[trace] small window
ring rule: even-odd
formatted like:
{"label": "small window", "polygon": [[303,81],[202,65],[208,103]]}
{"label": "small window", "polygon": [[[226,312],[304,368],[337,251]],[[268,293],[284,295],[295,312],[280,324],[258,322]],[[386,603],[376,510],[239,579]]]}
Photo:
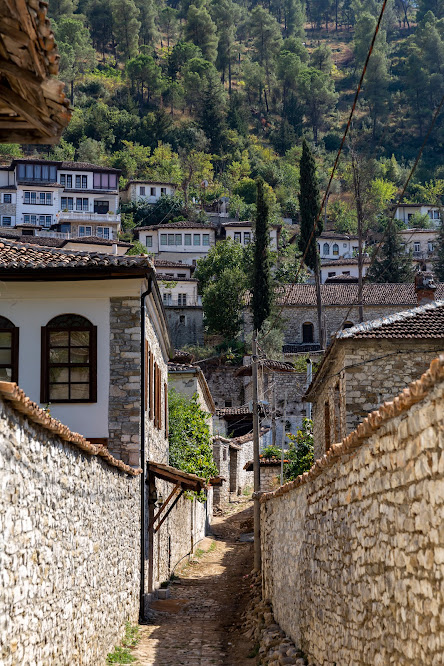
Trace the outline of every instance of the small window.
{"label": "small window", "polygon": [[330,408],[328,400],[324,406],[324,418],[325,440],[325,453],[329,450],[331,446],[331,437],[330,414]]}
{"label": "small window", "polygon": [[0,315],[0,381],[7,381],[18,382],[18,349],[19,331],[10,320]]}
{"label": "small window", "polygon": [[79,189],[81,188],[81,176],[79,175],[75,175],[75,186],[78,190]]}
{"label": "small window", "polygon": [[75,314],[65,314],[53,318],[42,330],[42,389],[41,402],[97,402],[96,384],[97,380],[97,330],[86,317]]}
{"label": "small window", "polygon": [[10,194],[4,194],[3,197],[3,203],[7,204],[12,202],[12,195]]}
{"label": "small window", "polygon": [[344,329],[342,330],[350,328],[354,326],[353,322],[349,321],[345,321],[342,328]]}
{"label": "small window", "polygon": [[228,448],[224,447],[223,452],[223,461],[226,461],[227,459],[227,449]]}
{"label": "small window", "polygon": [[82,200],[81,198],[77,198],[76,201],[76,210],[78,211],[82,211]]}
{"label": "small window", "polygon": [[153,244],[153,237],[151,236],[146,236],[146,242],[145,240],[146,246],[146,247],[151,248],[152,248]]}
{"label": "small window", "polygon": [[343,243],[343,248],[347,249],[345,248],[347,248],[347,243]]}
{"label": "small window", "polygon": [[193,234],[193,245],[196,246],[200,246],[201,244],[200,234]]}
{"label": "small window", "polygon": [[145,196],[145,186],[141,186],[140,189],[140,196]]}
{"label": "small window", "polygon": [[186,306],[187,302],[187,294],[185,293],[179,293],[178,296],[178,306]]}
{"label": "small window", "polygon": [[310,322],[305,322],[302,326],[302,339],[303,343],[313,343],[314,341],[314,327],[312,323]]}
{"label": "small window", "polygon": [[350,271],[343,271],[343,275],[348,276],[350,276]]}
{"label": "small window", "polygon": [[39,192],[39,199],[38,203],[41,205],[45,205],[46,198],[46,194],[45,192],[41,192],[40,194]]}
{"label": "small window", "polygon": [[12,226],[12,218],[9,216],[3,216],[2,219],[2,226],[4,226],[8,227]]}
{"label": "small window", "polygon": [[192,259],[192,265],[195,266],[197,265],[197,261],[196,259]]}
{"label": "small window", "polygon": [[161,197],[163,195],[166,195],[166,189],[165,187],[161,187],[160,189],[161,193]]}
{"label": "small window", "polygon": [[232,400],[226,400],[224,401],[224,405],[227,409],[227,407],[232,407]]}
{"label": "small window", "polygon": [[338,244],[334,244],[333,247],[333,254],[334,256],[338,256],[339,254],[339,246]]}
{"label": "small window", "polygon": [[155,187],[151,187],[150,190],[150,196],[155,197],[156,195],[156,189]]}
{"label": "small window", "polygon": [[82,178],[82,189],[86,189],[88,185],[88,180],[86,175],[82,175],[81,180]]}
{"label": "small window", "polygon": [[323,254],[325,255],[329,255],[330,251],[330,247],[328,243],[324,243],[323,248]]}
{"label": "small window", "polygon": [[167,234],[161,234],[160,237],[160,243],[162,246],[166,246],[168,244],[167,239]]}
{"label": "small window", "polygon": [[[431,210],[429,210],[428,213],[429,218],[432,219],[433,219],[433,211]],[[412,216],[413,215],[408,215],[408,219],[410,220]]]}
{"label": "small window", "polygon": [[249,232],[244,232],[244,245],[247,245],[251,243],[251,233]]}
{"label": "small window", "polygon": [[433,216],[435,220],[436,220],[440,219],[440,215],[439,210],[435,210]]}
{"label": "small window", "polygon": [[110,229],[106,227],[104,227],[98,226],[96,230],[98,238],[110,239]]}
{"label": "small window", "polygon": [[334,271],[330,271],[332,272],[328,272],[328,277],[332,277],[336,275],[336,272]]}
{"label": "small window", "polygon": [[183,325],[187,324],[186,323],[186,316],[184,315],[180,315],[179,318],[179,323]]}
{"label": "small window", "polygon": [[65,174],[61,174],[60,177],[60,183],[64,188],[66,184],[66,176]]}
{"label": "small window", "polygon": [[88,237],[92,235],[92,227],[90,226],[81,226],[83,225],[79,226],[79,236],[82,237]]}
{"label": "small window", "polygon": [[428,241],[428,250],[429,252],[433,252],[434,250],[434,245],[433,241]]}
{"label": "small window", "polygon": [[179,278],[186,278],[186,274],[182,273],[178,273],[177,276]]}
{"label": "small window", "polygon": [[172,303],[172,294],[170,293],[163,293],[163,297],[162,295],[164,305],[171,305]]}
{"label": "small window", "polygon": [[420,250],[420,242],[414,242],[414,250],[415,252],[419,252]]}
{"label": "small window", "polygon": [[191,234],[187,233],[189,234],[184,234],[184,242],[185,246],[191,246]]}
{"label": "small window", "polygon": [[209,246],[210,243],[209,238],[209,234],[203,234],[202,237],[202,245],[205,246]]}
{"label": "small window", "polygon": [[234,241],[237,242],[241,243],[241,232],[234,232]]}
{"label": "small window", "polygon": [[182,245],[182,234],[175,234],[175,245]]}

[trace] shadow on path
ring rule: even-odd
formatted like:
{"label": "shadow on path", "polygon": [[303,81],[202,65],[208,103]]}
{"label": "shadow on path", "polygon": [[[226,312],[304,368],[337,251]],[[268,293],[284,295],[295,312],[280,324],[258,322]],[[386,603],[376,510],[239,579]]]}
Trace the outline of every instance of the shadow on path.
{"label": "shadow on path", "polygon": [[[253,559],[253,547],[251,543],[242,543],[238,541],[240,534],[252,531],[252,505],[250,501],[245,509],[245,503],[238,505],[237,512],[228,516],[215,518],[212,525],[213,539],[205,539],[205,554],[197,560],[192,560],[180,575],[180,580],[171,586],[171,603],[165,607],[165,602],[152,605],[158,610],[152,610],[152,624],[141,626],[141,641],[133,653],[141,666],[200,666],[221,665],[228,666],[255,665],[255,660],[247,657],[253,647],[239,631],[242,613],[249,599],[249,578],[245,576],[251,572]],[[159,612],[159,606],[165,609]]]}

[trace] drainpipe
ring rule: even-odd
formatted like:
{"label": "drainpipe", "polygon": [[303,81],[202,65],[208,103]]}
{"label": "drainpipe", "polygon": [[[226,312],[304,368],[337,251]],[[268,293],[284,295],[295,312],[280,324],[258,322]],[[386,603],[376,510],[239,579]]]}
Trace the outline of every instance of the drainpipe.
{"label": "drainpipe", "polygon": [[148,276],[148,289],[141,294],[140,310],[141,344],[141,351],[140,355],[141,363],[141,389],[140,393],[141,397],[141,425],[140,429],[141,435],[141,444],[140,448],[141,454],[141,462],[142,474],[140,475],[141,489],[141,521],[140,546],[141,550],[140,555],[141,559],[140,566],[140,587],[139,610],[139,622],[145,621],[145,561],[146,539],[145,521],[146,487],[145,478],[146,474],[145,461],[145,365],[145,299],[152,291],[152,277]]}
{"label": "drainpipe", "polygon": [[[307,363],[307,388],[311,385],[312,379],[312,362],[310,358],[308,357],[306,361]],[[307,416],[310,420],[312,417],[312,403],[308,401],[307,406]]]}

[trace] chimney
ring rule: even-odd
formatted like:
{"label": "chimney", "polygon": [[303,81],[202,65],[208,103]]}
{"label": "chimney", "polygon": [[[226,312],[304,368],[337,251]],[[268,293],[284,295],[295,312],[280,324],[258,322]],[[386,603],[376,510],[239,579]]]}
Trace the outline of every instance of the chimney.
{"label": "chimney", "polygon": [[418,307],[435,301],[435,293],[437,286],[434,281],[434,277],[432,271],[418,271],[415,275],[415,290],[417,297],[417,301]]}
{"label": "chimney", "polygon": [[118,253],[118,247],[116,243],[113,243],[112,248],[112,253],[113,255],[117,255]]}

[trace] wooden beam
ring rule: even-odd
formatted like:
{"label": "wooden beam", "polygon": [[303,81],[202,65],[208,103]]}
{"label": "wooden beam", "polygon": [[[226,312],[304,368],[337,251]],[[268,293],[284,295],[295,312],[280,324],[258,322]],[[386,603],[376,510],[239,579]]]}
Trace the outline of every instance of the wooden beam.
{"label": "wooden beam", "polygon": [[57,133],[57,126],[50,127],[37,116],[37,110],[25,100],[13,91],[0,84],[0,98],[8,104],[15,111],[21,115],[27,120],[36,128],[40,130],[44,134],[49,137],[50,137]]}
{"label": "wooden beam", "polygon": [[28,84],[40,87],[43,79],[30,71],[16,65],[10,61],[0,58],[0,72],[11,75],[16,78],[22,79],[28,83]]}
{"label": "wooden beam", "polygon": [[163,503],[158,512],[153,518],[150,524],[149,525],[148,530],[152,529],[156,521],[159,517],[160,515],[168,504],[170,500],[180,487],[180,483],[177,483],[164,503]]}
{"label": "wooden beam", "polygon": [[0,19],[0,33],[13,39],[19,44],[26,46],[29,44],[30,39],[28,35],[24,32],[20,30],[13,27],[7,23],[7,19]]}

